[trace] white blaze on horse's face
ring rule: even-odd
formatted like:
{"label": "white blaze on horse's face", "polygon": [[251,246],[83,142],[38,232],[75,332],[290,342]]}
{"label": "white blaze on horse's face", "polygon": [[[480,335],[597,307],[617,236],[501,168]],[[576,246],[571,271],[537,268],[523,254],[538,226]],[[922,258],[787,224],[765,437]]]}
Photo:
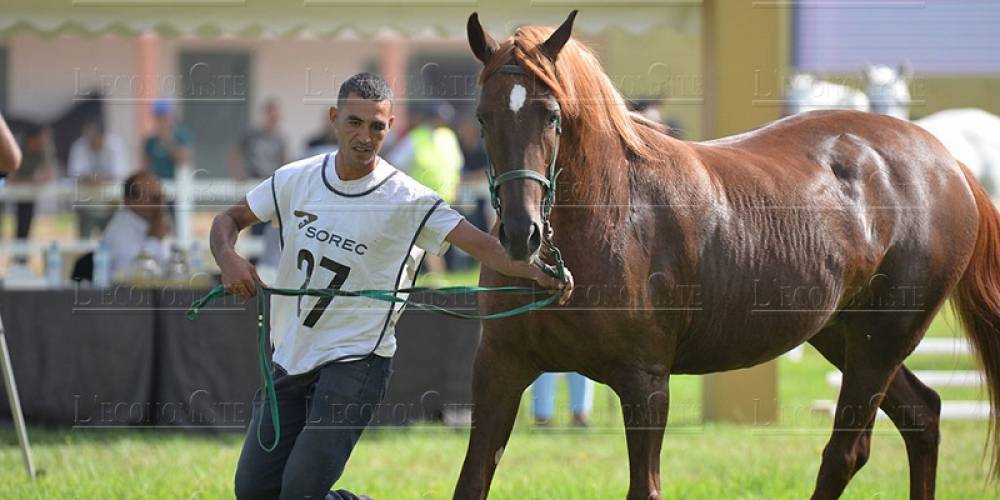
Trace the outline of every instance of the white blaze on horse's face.
{"label": "white blaze on horse's face", "polygon": [[512,112],[516,114],[523,106],[527,95],[527,90],[521,84],[514,84],[511,90],[509,101],[509,107]]}

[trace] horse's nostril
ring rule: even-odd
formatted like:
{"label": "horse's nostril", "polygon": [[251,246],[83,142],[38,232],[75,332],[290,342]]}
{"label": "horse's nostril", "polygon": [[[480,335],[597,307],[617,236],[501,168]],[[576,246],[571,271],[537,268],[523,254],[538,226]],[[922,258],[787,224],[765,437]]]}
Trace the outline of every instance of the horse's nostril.
{"label": "horse's nostril", "polygon": [[531,233],[528,240],[529,244],[529,250],[531,254],[541,246],[541,231],[537,223],[533,223],[531,227]]}

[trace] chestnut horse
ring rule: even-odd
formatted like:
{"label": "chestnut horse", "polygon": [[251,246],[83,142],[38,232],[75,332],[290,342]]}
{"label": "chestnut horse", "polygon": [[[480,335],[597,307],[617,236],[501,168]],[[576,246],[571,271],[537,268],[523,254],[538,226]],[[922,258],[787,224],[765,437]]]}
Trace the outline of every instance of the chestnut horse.
{"label": "chestnut horse", "polygon": [[[669,374],[701,374],[748,367],[770,360],[806,341],[844,373],[831,437],[823,452],[813,497],[836,498],[869,457],[872,425],[880,407],[902,432],[909,461],[911,498],[930,498],[934,494],[939,435],[940,398],[903,364],[947,298],[951,297],[985,372],[993,410],[990,428],[997,424],[1000,373],[1000,216],[979,184],[928,131],[895,118],[852,111],[818,111],[793,116],[738,136],[703,143],[681,142],[628,110],[591,51],[570,37],[575,11],[558,29],[523,27],[501,44],[484,32],[475,13],[468,20],[468,38],[473,53],[483,64],[479,110],[501,213],[495,229],[511,258],[552,260],[547,242],[559,248],[578,285],[569,304],[486,323],[475,362],[473,427],[455,498],[484,498],[507,442],[524,388],[542,371],[578,371],[613,388],[622,401],[630,468],[629,499],[660,497],[659,459],[668,407]],[[484,313],[510,308],[517,299],[490,295],[480,303]],[[480,282],[488,286],[525,284],[483,268]],[[808,304],[777,293],[789,286],[810,290]],[[549,217],[549,195],[555,190],[554,206]],[[988,446],[995,458],[995,438]]]}

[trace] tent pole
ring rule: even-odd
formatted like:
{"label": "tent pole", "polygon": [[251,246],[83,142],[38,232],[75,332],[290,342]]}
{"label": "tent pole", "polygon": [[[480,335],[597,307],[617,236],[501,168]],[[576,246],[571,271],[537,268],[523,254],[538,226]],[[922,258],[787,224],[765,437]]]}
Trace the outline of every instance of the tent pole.
{"label": "tent pole", "polygon": [[0,317],[0,363],[3,373],[7,397],[10,403],[11,414],[14,420],[16,431],[27,471],[32,480],[36,479],[36,470],[32,458],[27,432],[12,368],[11,360],[8,349],[2,319]]}

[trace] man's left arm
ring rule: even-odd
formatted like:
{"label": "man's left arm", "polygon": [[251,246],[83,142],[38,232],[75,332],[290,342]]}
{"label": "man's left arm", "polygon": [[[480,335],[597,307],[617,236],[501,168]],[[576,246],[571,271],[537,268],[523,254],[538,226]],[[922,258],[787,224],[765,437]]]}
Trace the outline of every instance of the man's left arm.
{"label": "man's left arm", "polygon": [[567,282],[563,283],[547,274],[537,266],[531,263],[510,259],[499,240],[491,235],[481,231],[464,219],[446,236],[445,240],[461,249],[486,266],[506,275],[534,280],[544,287],[552,289],[562,288],[563,292],[559,303],[564,303],[569,300],[574,284],[572,274],[566,269]]}

